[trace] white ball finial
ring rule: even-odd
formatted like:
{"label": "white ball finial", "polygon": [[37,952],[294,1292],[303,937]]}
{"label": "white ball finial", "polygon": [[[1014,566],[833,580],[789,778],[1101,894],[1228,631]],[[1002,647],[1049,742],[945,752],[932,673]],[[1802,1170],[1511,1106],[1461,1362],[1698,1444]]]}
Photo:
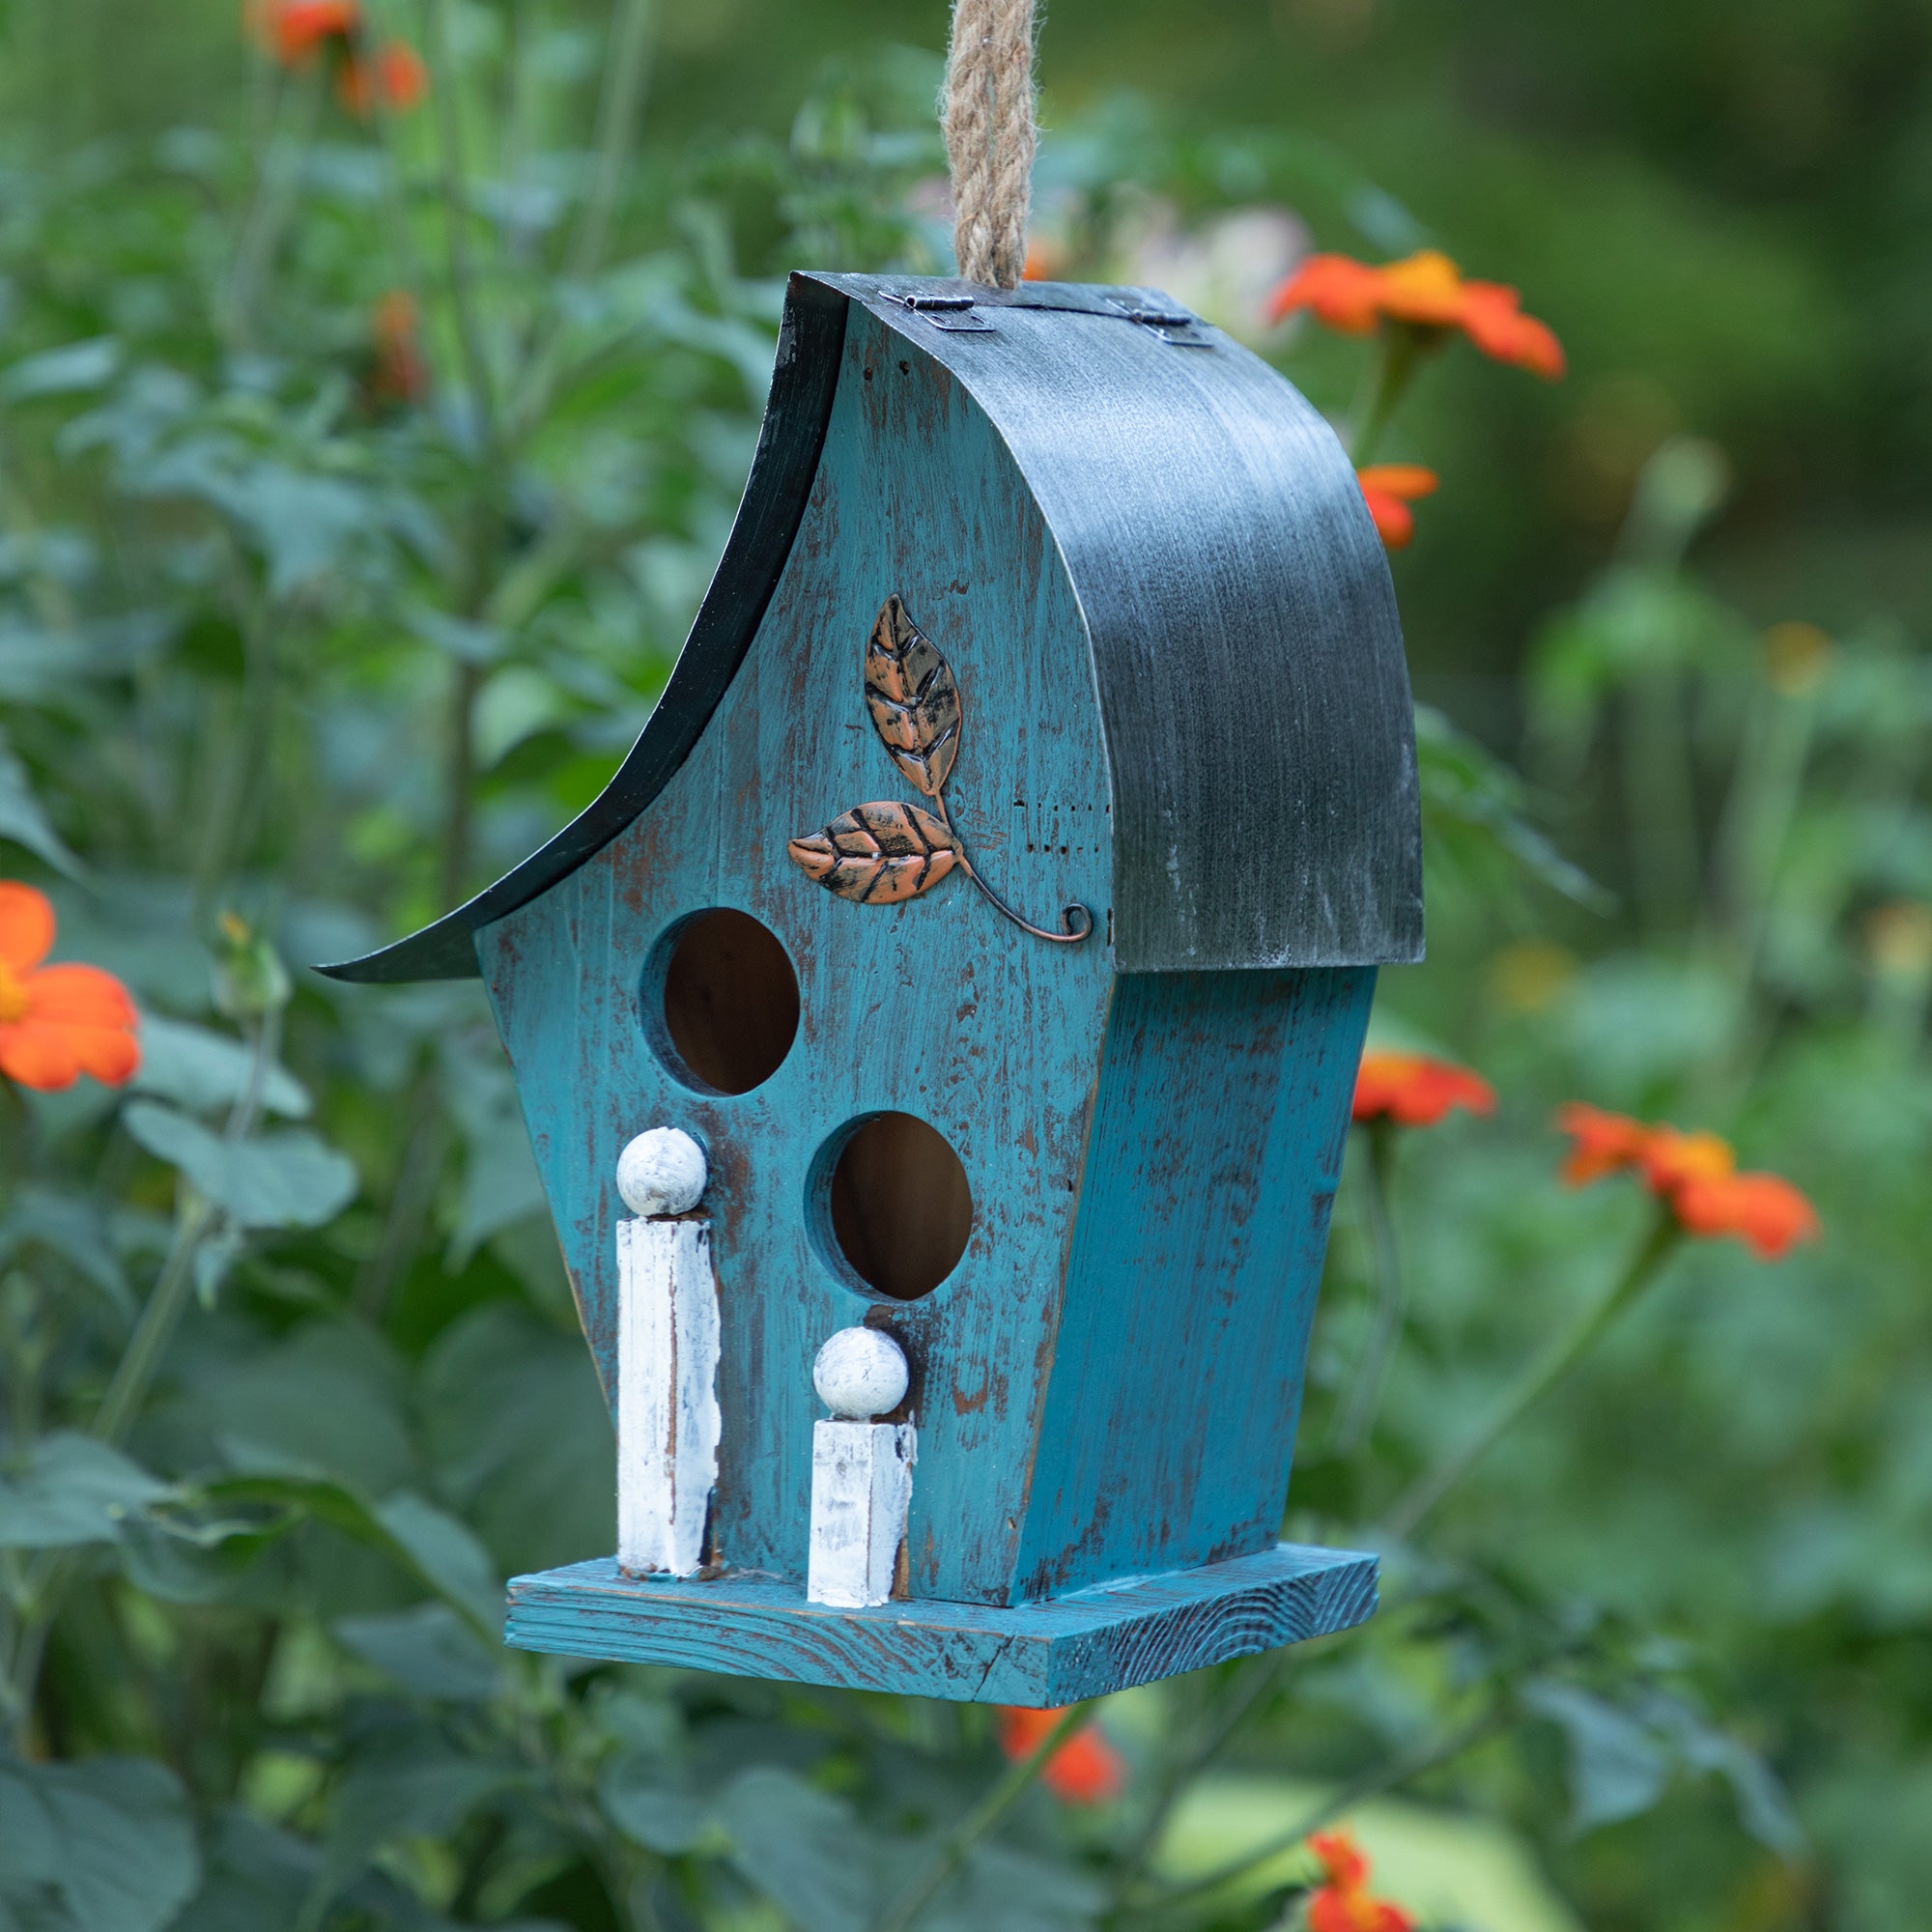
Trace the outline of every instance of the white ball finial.
{"label": "white ball finial", "polygon": [[908,1366],[901,1349],[891,1337],[871,1328],[852,1327],[836,1332],[819,1350],[813,1365],[813,1384],[821,1400],[840,1419],[867,1420],[895,1408],[904,1399],[909,1383]]}
{"label": "white ball finial", "polygon": [[659,1126],[636,1136],[623,1149],[616,1166],[617,1188],[627,1206],[639,1216],[686,1213],[698,1205],[708,1180],[708,1169],[703,1150],[691,1135],[670,1126]]}

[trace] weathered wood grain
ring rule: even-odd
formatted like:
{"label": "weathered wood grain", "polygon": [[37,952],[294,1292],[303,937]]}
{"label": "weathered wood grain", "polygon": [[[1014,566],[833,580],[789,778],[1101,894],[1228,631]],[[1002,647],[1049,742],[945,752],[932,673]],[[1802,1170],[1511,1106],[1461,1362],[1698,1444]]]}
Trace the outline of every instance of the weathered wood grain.
{"label": "weathered wood grain", "polygon": [[897,1601],[873,1608],[840,1610],[810,1605],[797,1586],[770,1579],[728,1577],[703,1583],[627,1578],[609,1558],[511,1580],[505,1638],[517,1647],[957,1700],[1052,1707],[1351,1627],[1374,1613],[1378,1565],[1372,1554],[1282,1546],[1209,1567],[1089,1590],[1049,1603],[1013,1607]]}
{"label": "weathered wood grain", "polygon": [[[876,797],[898,779],[863,702],[862,665],[885,595],[894,592],[944,646],[970,724],[971,753],[952,768],[946,793],[959,834],[1018,905],[1106,904],[1112,847],[1105,757],[1080,611],[1047,527],[998,432],[947,371],[855,308],[821,465],[794,548],[753,648],[700,740],[645,814],[542,897],[482,930],[487,979],[591,1347],[611,1392],[615,1312],[610,1176],[625,1134],[643,1122],[682,1126],[705,1146],[723,1334],[719,1399],[726,1420],[712,1520],[725,1561],[802,1583],[807,1572],[815,1351],[834,1331],[864,1320],[889,1330],[908,1355],[921,1455],[906,1548],[913,1593],[961,1602],[1009,1602],[1112,979],[1102,934],[1082,947],[1042,946],[991,916],[958,876],[900,904],[854,906],[820,889],[790,861],[785,841],[835,804]],[[802,1019],[788,1057],[767,1083],[738,1096],[692,1093],[656,1055],[639,1016],[639,986],[653,944],[677,919],[719,904],[750,913],[778,936],[797,971]],[[895,1302],[865,1292],[831,1235],[827,1150],[857,1120],[894,1110],[915,1115],[945,1136],[965,1167],[975,1212],[965,1255],[948,1280],[922,1301]]]}
{"label": "weathered wood grain", "polygon": [[617,1399],[617,1560],[626,1571],[691,1576],[702,1568],[704,1529],[716,1476],[723,1425],[717,1390],[721,1339],[717,1288],[711,1264],[711,1230],[706,1221],[625,1218],[616,1224],[618,1281]]}
{"label": "weathered wood grain", "polygon": [[1115,989],[1020,1557],[1019,1595],[1054,1596],[1119,1575],[1212,1561],[1269,1547],[1281,1527],[1308,1347],[1353,1085],[1377,974],[1364,969],[1122,976]]}
{"label": "weathered wood grain", "polygon": [[807,1597],[812,1604],[850,1607],[883,1605],[891,1596],[912,1492],[917,1433],[913,1425],[833,1419],[815,1423]]}

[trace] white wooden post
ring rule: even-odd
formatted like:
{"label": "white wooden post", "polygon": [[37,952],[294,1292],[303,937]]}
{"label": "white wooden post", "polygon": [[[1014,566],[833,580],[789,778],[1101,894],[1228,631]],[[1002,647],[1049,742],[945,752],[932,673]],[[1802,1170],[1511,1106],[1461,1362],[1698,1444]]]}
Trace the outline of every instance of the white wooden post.
{"label": "white wooden post", "polygon": [[691,1135],[663,1126],[633,1138],[619,1157],[618,1191],[639,1218],[618,1220],[617,1476],[617,1562],[626,1573],[692,1576],[701,1567],[708,1502],[717,1478],[722,1421],[716,1391],[722,1333],[707,1218],[658,1218],[687,1214],[699,1204],[708,1177],[702,1150]]}
{"label": "white wooden post", "polygon": [[813,1368],[814,1387],[835,1415],[814,1425],[812,1481],[807,1600],[839,1608],[884,1605],[892,1596],[899,1549],[905,1536],[916,1451],[914,1424],[877,1424],[868,1419],[900,1405],[909,1383],[904,1354],[891,1338],[873,1329],[850,1328],[837,1332],[820,1350]]}

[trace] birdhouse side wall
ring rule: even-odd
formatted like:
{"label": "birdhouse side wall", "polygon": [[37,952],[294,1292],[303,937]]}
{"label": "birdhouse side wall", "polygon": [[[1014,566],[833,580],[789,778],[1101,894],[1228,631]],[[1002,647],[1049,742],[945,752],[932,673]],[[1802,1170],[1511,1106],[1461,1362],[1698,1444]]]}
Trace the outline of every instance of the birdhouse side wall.
{"label": "birdhouse side wall", "polygon": [[1123,976],[1117,983],[1019,1565],[1017,1597],[1054,1596],[1119,1577],[1211,1563],[1272,1547],[1282,1522],[1313,1316],[1376,970],[1358,968]]}
{"label": "birdhouse side wall", "polygon": [[[1106,935],[1112,862],[1108,781],[1089,651],[1072,589],[1047,528],[1003,441],[953,376],[854,306],[820,465],[798,534],[752,648],[695,749],[638,821],[542,897],[479,932],[479,951],[584,1324],[609,1395],[614,1390],[616,1157],[629,1137],[658,1123],[684,1128],[704,1144],[722,1332],[719,1475],[712,1512],[712,1552],[729,1567],[803,1583],[808,1568],[816,1350],[836,1329],[867,1321],[899,1340],[913,1370],[905,1410],[919,1429],[904,1584],[913,1596],[991,1605],[1009,1601],[1112,982]],[[1008,900],[1047,924],[1071,901],[1091,908],[1097,929],[1085,944],[1056,945],[1015,929],[958,872],[901,903],[855,903],[821,887],[787,856],[787,843],[871,801],[932,808],[887,754],[864,700],[861,658],[884,600],[894,594],[945,656],[962,696],[963,726],[946,802],[975,862]],[[950,1278],[920,1301],[869,1295],[838,1258],[823,1206],[828,1153],[853,1123],[887,1110],[914,1115],[943,1134],[963,1162],[974,1204],[968,1249]],[[787,1058],[764,1084],[736,1096],[696,1090],[654,1043],[651,963],[680,921],[719,906],[748,912],[780,940],[797,977],[802,1017]]]}

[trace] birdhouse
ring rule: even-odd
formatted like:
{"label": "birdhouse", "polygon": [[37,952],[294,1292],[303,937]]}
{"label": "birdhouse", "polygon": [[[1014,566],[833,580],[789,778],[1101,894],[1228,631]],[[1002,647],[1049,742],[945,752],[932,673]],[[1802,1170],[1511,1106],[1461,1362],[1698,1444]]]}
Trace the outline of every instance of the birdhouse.
{"label": "birdhouse", "polygon": [[508,1640],[531,1648],[956,1698],[1054,1705],[1354,1624],[1374,1608],[1374,1557],[1280,1544],[1305,1357],[1376,967],[1421,953],[1419,823],[1409,694],[1387,565],[1345,453],[1320,415],[1265,362],[1151,290],[804,273],[791,278],[768,411],[735,529],[663,698],[609,789],[550,843],[459,911],[334,975],[371,982],[480,974],[489,990],[619,1443],[617,1554],[511,1582]]}

